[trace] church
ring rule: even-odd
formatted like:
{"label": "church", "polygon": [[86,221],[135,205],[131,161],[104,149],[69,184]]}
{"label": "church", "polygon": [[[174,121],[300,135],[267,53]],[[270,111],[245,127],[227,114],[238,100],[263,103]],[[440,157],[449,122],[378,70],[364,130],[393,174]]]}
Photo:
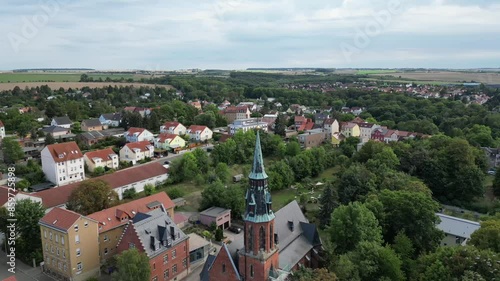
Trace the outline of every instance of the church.
{"label": "church", "polygon": [[249,176],[249,186],[246,192],[246,209],[244,215],[244,232],[243,239],[233,241],[229,244],[223,244],[219,252],[215,255],[208,256],[200,276],[200,281],[243,281],[254,280],[258,281],[275,280],[285,280],[290,273],[302,266],[316,268],[319,262],[322,243],[316,226],[308,221],[297,202],[293,201],[275,213],[272,209],[272,199],[268,187],[268,177],[265,171],[260,141],[260,136],[258,131],[255,148],[252,170]]}

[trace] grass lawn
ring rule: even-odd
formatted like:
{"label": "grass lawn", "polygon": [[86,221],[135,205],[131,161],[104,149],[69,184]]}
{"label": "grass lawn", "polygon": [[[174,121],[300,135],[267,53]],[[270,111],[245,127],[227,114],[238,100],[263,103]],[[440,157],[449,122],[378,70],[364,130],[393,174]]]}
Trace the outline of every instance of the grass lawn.
{"label": "grass lawn", "polygon": [[313,180],[318,181],[329,181],[335,179],[338,172],[338,167],[333,167],[323,171],[318,177],[314,178],[313,179]]}
{"label": "grass lawn", "polygon": [[[84,73],[54,73],[46,72],[44,73],[0,73],[0,83],[17,82],[44,82],[48,81],[55,82],[80,82],[80,76]],[[108,76],[112,79],[119,79],[122,77],[125,79],[134,78],[132,79],[137,80],[141,77],[133,74],[123,74],[101,73],[97,73],[93,74],[87,74],[95,80],[102,78],[104,81]]]}
{"label": "grass lawn", "polygon": [[186,205],[179,208],[179,211],[194,212],[198,211],[199,206],[201,198],[201,193],[203,190],[204,186],[198,186],[193,182],[184,182],[177,184],[169,184],[157,190],[160,191],[164,191],[168,193],[168,189],[176,188],[180,189],[183,193],[183,198],[186,199]]}

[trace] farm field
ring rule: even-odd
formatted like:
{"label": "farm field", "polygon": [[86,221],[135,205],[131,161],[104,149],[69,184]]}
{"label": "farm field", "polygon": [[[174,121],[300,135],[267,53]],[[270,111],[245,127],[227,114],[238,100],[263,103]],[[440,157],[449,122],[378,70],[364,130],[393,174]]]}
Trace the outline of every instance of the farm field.
{"label": "farm field", "polygon": [[[79,82],[82,74],[85,74],[82,72],[78,73],[42,72],[44,73],[32,72],[7,72],[3,73],[0,73],[0,83],[27,82]],[[131,78],[135,80],[141,79],[149,76],[134,74],[108,73],[85,73],[90,77],[94,79],[98,79],[100,78],[104,80],[108,77],[112,79],[121,79],[119,78],[129,79]]]}
{"label": "farm field", "polygon": [[444,71],[435,71],[431,72],[400,72],[377,74],[371,74],[372,77],[382,78],[382,80],[388,80],[392,78],[396,79],[423,81],[429,81],[452,82],[461,83],[465,81],[468,82],[474,81],[476,82],[488,84],[500,84],[500,73],[484,73],[466,72]]}
{"label": "farm field", "polygon": [[62,88],[66,89],[70,88],[75,89],[80,89],[84,87],[97,88],[112,86],[112,87],[117,86],[127,86],[142,87],[140,86],[149,87],[163,87],[169,89],[174,88],[169,85],[159,85],[139,83],[132,83],[104,82],[20,82],[18,83],[0,83],[0,91],[5,90],[10,90],[17,86],[23,89],[23,88],[28,87],[28,88],[46,85],[53,89],[57,89]]}
{"label": "farm field", "polygon": [[356,74],[363,75],[381,74],[395,73],[397,72],[396,70],[384,69],[368,69],[366,70],[357,70]]}

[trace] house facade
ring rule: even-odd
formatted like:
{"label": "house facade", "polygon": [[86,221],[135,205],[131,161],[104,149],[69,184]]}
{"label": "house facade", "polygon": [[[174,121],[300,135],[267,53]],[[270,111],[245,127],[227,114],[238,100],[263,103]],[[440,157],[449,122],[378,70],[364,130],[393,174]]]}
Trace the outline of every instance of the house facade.
{"label": "house facade", "polygon": [[140,141],[136,142],[127,143],[120,151],[120,161],[132,162],[135,165],[139,161],[143,160],[148,157],[148,158],[152,158],[154,155],[154,146],[148,141]]}
{"label": "house facade", "polygon": [[189,136],[192,141],[201,142],[206,141],[212,139],[213,133],[208,127],[204,126],[195,125],[191,125],[187,130],[186,132]]}
{"label": "house facade", "polygon": [[84,131],[100,131],[108,128],[100,122],[100,120],[96,118],[93,119],[87,119],[82,121],[81,124],[81,130]]}
{"label": "house facade", "polygon": [[68,142],[66,143],[54,144],[46,146],[41,152],[42,168],[47,180],[59,186],[81,181],[85,179],[84,158],[76,142]]}
{"label": "house facade", "polygon": [[228,128],[230,135],[234,135],[237,131],[241,130],[244,132],[249,131],[247,130],[261,129],[266,132],[268,131],[268,123],[259,121],[257,118],[250,118],[248,119],[240,119],[236,120],[231,124],[228,127]]}
{"label": "house facade", "polygon": [[358,124],[351,122],[343,122],[341,128],[341,132],[346,138],[351,137],[359,137],[360,135],[360,128]]}
{"label": "house facade", "polygon": [[231,210],[218,207],[212,207],[210,208],[205,210],[200,213],[199,217],[200,223],[205,224],[203,225],[209,226],[213,223],[215,223],[217,228],[225,229],[229,228],[231,225]]}
{"label": "house facade", "polygon": [[84,159],[89,171],[92,172],[98,167],[106,167],[110,169],[118,169],[119,165],[119,157],[110,147],[105,149],[88,152],[84,154]]}
{"label": "house facade", "polygon": [[323,129],[330,135],[332,135],[340,132],[340,128],[339,123],[336,119],[333,119],[329,118],[325,120],[323,124]]}
{"label": "house facade", "polygon": [[0,119],[0,139],[1,139],[5,138],[6,134],[5,127],[2,121]]}
{"label": "house facade", "polygon": [[360,129],[360,138],[361,142],[368,142],[372,137],[374,130],[380,128],[380,126],[378,125],[365,122],[361,123],[358,123],[358,125]]}
{"label": "house facade", "polygon": [[248,106],[230,106],[224,109],[223,114],[226,118],[228,122],[228,123],[232,123],[236,120],[243,119],[249,119],[251,116],[251,112]]}
{"label": "house facade", "polygon": [[54,117],[51,122],[51,126],[57,126],[69,129],[71,128],[73,122],[66,116],[62,116],[64,117]]}
{"label": "house facade", "polygon": [[124,133],[124,137],[125,137],[127,142],[139,142],[144,141],[153,142],[154,138],[154,135],[149,131],[143,128],[140,128],[132,127],[128,129],[128,131]]}
{"label": "house facade", "polygon": [[436,213],[440,220],[439,224],[436,227],[441,230],[445,233],[445,237],[441,241],[441,246],[455,246],[460,245],[464,246],[470,240],[472,233],[480,228],[480,223],[451,216],[445,215],[440,213]]}
{"label": "house facade", "polygon": [[160,149],[168,150],[186,146],[186,141],[181,137],[179,135],[167,133],[161,133],[155,138],[154,143],[154,147]]}
{"label": "house facade", "polygon": [[135,248],[140,252],[146,254],[149,260],[151,271],[151,280],[180,280],[186,276],[189,268],[189,237],[180,230],[175,224],[170,216],[163,209],[156,209],[146,213],[140,213],[132,220],[130,220],[118,244],[117,249],[118,254],[129,249]]}
{"label": "house facade", "polygon": [[42,268],[45,273],[60,280],[69,280],[82,281],[98,275],[100,266],[98,256],[99,252],[98,237],[98,225],[96,221],[71,211],[59,208],[54,208],[45,215],[39,222],[40,227],[44,262]]}
{"label": "house facade", "polygon": [[298,138],[299,142],[303,148],[307,149],[319,146],[325,142],[327,134],[326,133],[323,129],[315,129],[313,130],[307,131],[302,134],[298,135]]}
{"label": "house facade", "polygon": [[60,137],[67,135],[71,133],[71,130],[68,128],[56,126],[49,126],[41,129],[41,131],[45,133],[45,135],[49,134],[55,138]]}
{"label": "house facade", "polygon": [[120,126],[122,118],[122,114],[120,113],[108,113],[104,114],[101,114],[100,118],[99,116],[99,121],[100,121],[102,125],[106,125],[110,127],[116,127]]}
{"label": "house facade", "polygon": [[187,130],[185,126],[178,122],[174,121],[172,122],[166,122],[161,126],[160,127],[160,133],[166,133],[180,135],[185,135]]}

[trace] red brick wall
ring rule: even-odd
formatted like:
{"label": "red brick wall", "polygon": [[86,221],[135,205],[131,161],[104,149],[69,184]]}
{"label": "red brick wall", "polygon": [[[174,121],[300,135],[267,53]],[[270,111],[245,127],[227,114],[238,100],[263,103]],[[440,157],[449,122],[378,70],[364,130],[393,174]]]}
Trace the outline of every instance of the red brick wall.
{"label": "red brick wall", "polygon": [[[169,279],[165,280],[172,280],[183,272],[189,268],[189,239],[171,248],[159,255],[155,257],[150,260],[151,276],[151,280],[156,276],[159,280],[163,280],[164,272],[167,268],[169,271]],[[168,254],[168,262],[165,264],[163,263],[165,254]],[[172,252],[176,249],[176,258],[172,260]],[[173,274],[173,266],[177,264],[177,273]],[[183,267],[183,259],[186,259],[186,267]]]}
{"label": "red brick wall", "polygon": [[[232,265],[231,260],[227,252],[223,247],[218,254],[211,269],[209,273],[210,277],[210,280],[214,280],[229,281],[238,280],[237,277],[238,274]],[[225,268],[225,273],[223,269],[223,268]]]}
{"label": "red brick wall", "polygon": [[136,234],[133,224],[130,224],[125,231],[125,232],[122,238],[117,247],[117,254],[119,254],[124,251],[129,249],[130,242],[131,243],[133,243],[138,250],[140,252],[144,252],[144,249],[139,239]]}
{"label": "red brick wall", "polygon": [[[245,256],[240,254],[239,259],[239,267],[241,275],[247,277],[243,280],[249,281],[248,280],[262,281],[260,280],[268,280],[269,275],[269,271],[272,265],[275,269],[279,269],[279,254],[277,250],[275,253],[264,262],[247,256],[245,262]],[[253,271],[254,273],[252,278],[251,271],[251,266],[253,266]],[[244,270],[246,266],[246,271]],[[224,280],[223,278],[219,280]]]}

